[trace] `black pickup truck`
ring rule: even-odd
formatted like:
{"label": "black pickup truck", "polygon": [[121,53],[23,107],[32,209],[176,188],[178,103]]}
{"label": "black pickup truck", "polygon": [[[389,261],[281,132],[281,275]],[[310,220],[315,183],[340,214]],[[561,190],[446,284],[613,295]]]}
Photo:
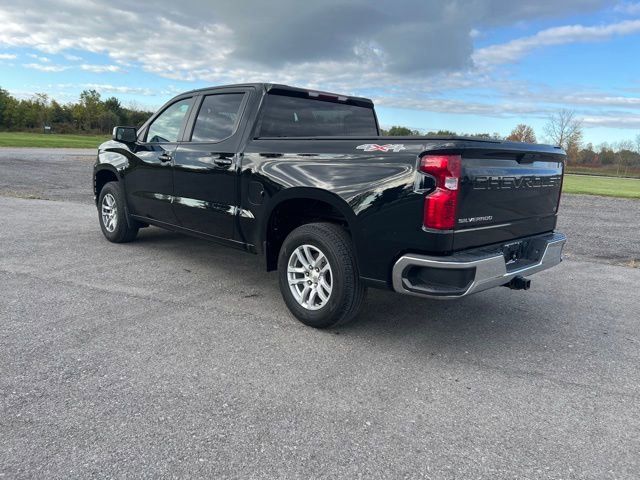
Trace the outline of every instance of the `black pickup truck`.
{"label": "black pickup truck", "polygon": [[113,138],[100,146],[94,170],[94,191],[101,229],[109,242],[133,241],[139,229],[151,225],[190,234],[264,256],[266,270],[278,270],[280,288],[288,308],[301,322],[320,329],[353,319],[361,307],[368,286],[391,289],[401,293],[439,299],[453,299],[498,286],[527,289],[529,275],[559,264],[565,236],[554,231],[563,179],[565,153],[557,147],[458,137],[381,137],[373,103],[367,99],[271,84],[256,83],[201,89],[181,94],[167,103],[139,129],[116,126]]}

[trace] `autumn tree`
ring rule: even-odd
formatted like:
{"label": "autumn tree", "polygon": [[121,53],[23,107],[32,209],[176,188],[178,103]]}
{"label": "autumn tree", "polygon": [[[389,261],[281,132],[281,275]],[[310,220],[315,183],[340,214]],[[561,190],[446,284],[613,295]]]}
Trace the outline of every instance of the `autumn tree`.
{"label": "autumn tree", "polygon": [[530,143],[536,143],[536,137],[533,128],[525,124],[519,124],[514,128],[510,134],[506,139],[510,141]]}
{"label": "autumn tree", "polygon": [[637,159],[638,154],[635,151],[635,146],[633,141],[628,140],[624,140],[617,143],[616,146],[617,151],[615,157],[615,161],[618,175],[626,175],[629,168],[634,164]]}
{"label": "autumn tree", "polygon": [[573,111],[563,109],[556,113],[551,115],[548,122],[545,127],[545,132],[551,143],[564,149],[567,153],[569,162],[575,163],[577,160],[583,135],[581,122],[576,117]]}
{"label": "autumn tree", "polygon": [[598,154],[594,150],[592,143],[588,143],[584,148],[580,150],[578,158],[578,163],[582,165],[592,165],[596,164],[599,160]]}

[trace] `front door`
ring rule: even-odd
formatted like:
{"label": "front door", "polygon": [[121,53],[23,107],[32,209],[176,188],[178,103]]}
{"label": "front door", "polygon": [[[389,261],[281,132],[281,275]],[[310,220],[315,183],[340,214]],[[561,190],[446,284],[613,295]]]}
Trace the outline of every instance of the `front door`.
{"label": "front door", "polygon": [[187,116],[193,101],[193,97],[180,99],[165,108],[153,121],[149,126],[143,141],[137,142],[133,150],[130,168],[125,180],[130,209],[132,214],[167,223],[176,224],[177,220],[172,207],[172,201],[174,192],[173,175],[173,157],[187,120]]}
{"label": "front door", "polygon": [[233,239],[233,231],[237,210],[237,171],[239,167],[239,158],[237,154],[241,133],[238,128],[240,120],[248,95],[247,91],[234,89],[213,92],[200,97],[198,113],[193,123],[192,131],[185,134],[185,140],[178,145],[174,155],[174,210],[181,226],[199,232],[226,239]]}

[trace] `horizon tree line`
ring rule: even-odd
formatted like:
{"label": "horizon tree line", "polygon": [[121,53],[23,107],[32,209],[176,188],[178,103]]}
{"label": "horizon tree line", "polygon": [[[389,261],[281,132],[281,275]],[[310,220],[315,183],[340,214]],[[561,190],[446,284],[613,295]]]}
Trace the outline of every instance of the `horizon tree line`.
{"label": "horizon tree line", "polygon": [[[134,104],[124,107],[118,98],[111,96],[103,100],[101,94],[95,89],[84,90],[80,93],[78,101],[62,104],[43,93],[38,93],[27,99],[18,99],[0,87],[0,130],[15,131],[42,131],[45,126],[49,126],[56,133],[110,133],[115,125],[141,126],[153,113]],[[544,129],[544,140],[548,143],[562,147],[566,152],[569,165],[589,167],[615,166],[618,174],[626,174],[630,169],[640,173],[640,134],[633,140],[625,140],[613,143],[604,142],[595,147],[592,143],[584,144],[582,123],[573,111],[563,109],[550,115]],[[391,136],[463,136],[475,138],[497,139],[531,143],[536,143],[538,139],[532,126],[523,123],[515,126],[509,135],[504,137],[497,133],[465,133],[443,130],[426,132],[401,126],[393,126],[388,129],[382,129],[381,134]]]}
{"label": "horizon tree line", "polygon": [[[625,175],[632,171],[636,174],[640,174],[640,133],[636,136],[635,140],[624,140],[612,143],[604,142],[596,146],[591,143],[584,143],[582,123],[573,111],[563,109],[550,115],[544,127],[544,142],[559,146],[564,149],[567,154],[567,161],[568,165],[590,168],[615,167],[617,175]],[[382,131],[383,135],[396,136],[454,136],[458,135],[474,138],[492,138],[502,140],[530,143],[537,143],[538,139],[533,128],[526,124],[522,123],[515,126],[509,135],[504,137],[497,133],[464,134],[446,130],[423,132],[418,130],[400,126],[394,126]]]}
{"label": "horizon tree line", "polygon": [[128,107],[124,107],[118,98],[112,96],[103,100],[100,93],[93,89],[82,91],[77,102],[62,104],[43,93],[37,93],[28,99],[18,99],[0,87],[0,130],[17,131],[42,131],[46,125],[57,133],[110,133],[114,126],[119,125],[141,126],[153,113],[145,110],[134,104]]}

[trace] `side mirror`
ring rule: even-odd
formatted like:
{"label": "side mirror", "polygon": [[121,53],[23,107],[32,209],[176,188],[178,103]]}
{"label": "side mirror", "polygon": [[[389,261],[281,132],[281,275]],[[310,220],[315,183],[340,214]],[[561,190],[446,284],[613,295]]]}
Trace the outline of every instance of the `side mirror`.
{"label": "side mirror", "polygon": [[126,143],[132,143],[136,142],[137,138],[137,130],[135,127],[121,126],[116,126],[113,130],[112,139],[118,141]]}

